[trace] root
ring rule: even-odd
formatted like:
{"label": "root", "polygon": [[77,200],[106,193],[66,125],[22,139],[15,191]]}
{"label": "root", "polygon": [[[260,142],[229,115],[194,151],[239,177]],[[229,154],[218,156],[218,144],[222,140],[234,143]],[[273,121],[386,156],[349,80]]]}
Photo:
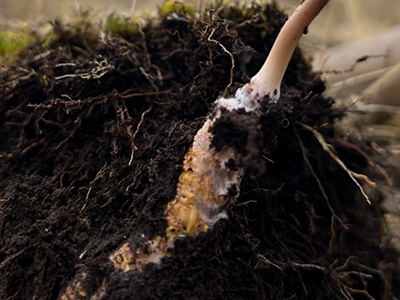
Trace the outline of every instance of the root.
{"label": "root", "polygon": [[226,53],[230,56],[231,60],[230,80],[230,81],[225,90],[223,94],[223,97],[225,97],[225,95],[228,89],[232,86],[233,82],[234,71],[235,65],[234,58],[231,52],[230,52],[218,41],[214,39],[211,39],[216,29],[214,28],[211,33],[209,37],[208,36],[208,41],[213,42],[219,45],[223,50]]}
{"label": "root", "polygon": [[139,130],[142,123],[143,123],[144,117],[145,115],[151,111],[152,107],[151,107],[142,113],[141,118],[133,135],[130,134],[131,138],[132,148],[131,157],[129,162],[128,165],[131,166],[133,159],[134,154],[136,147],[134,144],[134,140]]}
{"label": "root", "polygon": [[54,149],[57,150],[72,137],[73,137],[76,132],[77,132],[81,125],[82,121],[82,117],[78,117],[76,121],[74,122],[77,124],[75,128],[70,132],[66,139],[59,143]]}
{"label": "root", "polygon": [[16,153],[10,154],[5,158],[10,159],[17,158],[22,156],[32,149],[40,145],[45,143],[46,139],[47,138],[42,138],[42,139],[36,142],[35,142],[28,146],[23,150],[19,153]]}
{"label": "root", "polygon": [[372,204],[368,196],[363,189],[359,183],[356,179],[357,178],[361,180],[364,180],[367,184],[371,186],[376,187],[376,183],[372,181],[366,176],[365,175],[356,173],[348,169],[346,165],[333,153],[329,146],[325,141],[322,135],[317,131],[311,127],[301,122],[296,122],[296,124],[313,133],[313,134],[321,145],[322,147],[331,157],[349,176],[359,189],[361,193],[369,205],[373,205]]}
{"label": "root", "polygon": [[[151,92],[136,93],[125,95],[117,93],[116,94],[119,98],[123,99],[127,99],[135,97],[145,97],[159,95],[163,95],[170,94],[171,92],[171,90],[165,90],[167,91]],[[131,92],[129,91],[131,90],[127,91],[125,92]]]}
{"label": "root", "polygon": [[[331,142],[339,144],[356,151],[360,154],[377,173],[384,177],[385,180],[388,185],[388,186],[392,187],[392,182],[389,175],[381,166],[377,164],[372,161],[367,153],[366,153],[356,145],[347,142],[342,140],[339,140],[331,138],[327,138],[328,141]],[[371,182],[372,187],[374,183]]]}
{"label": "root", "polygon": [[[342,294],[348,299],[354,299],[353,295],[359,295],[363,296],[367,299],[374,299],[367,290],[367,280],[371,280],[378,276],[382,281],[385,287],[387,283],[383,273],[380,271],[366,266],[356,261],[357,259],[354,255],[347,258],[345,263],[341,266],[334,268],[335,263],[336,264],[337,260],[331,265],[332,273],[334,277],[338,280]],[[349,275],[358,276],[360,280],[364,285],[364,289],[358,289],[351,287],[352,281],[349,277]]]}
{"label": "root", "polygon": [[326,193],[321,181],[318,177],[313,168],[307,157],[306,153],[306,149],[304,147],[303,143],[300,138],[297,131],[295,129],[295,133],[300,145],[302,152],[303,158],[309,168],[319,187],[319,188],[325,199],[328,207],[332,214],[340,223],[345,229],[349,229],[348,228],[335,212]]}
{"label": "root", "polygon": [[102,61],[100,61],[100,62],[96,60],[94,61],[95,67],[90,71],[85,73],[71,74],[66,74],[53,78],[56,80],[60,80],[68,78],[80,77],[80,78],[88,80],[93,79],[99,79],[114,69],[114,65],[110,64],[106,59]]}
{"label": "root", "polygon": [[27,248],[29,247],[25,248],[18,252],[8,257],[2,262],[0,264],[0,269],[4,268],[9,262],[20,255],[25,251],[27,250],[25,249],[29,249]]}

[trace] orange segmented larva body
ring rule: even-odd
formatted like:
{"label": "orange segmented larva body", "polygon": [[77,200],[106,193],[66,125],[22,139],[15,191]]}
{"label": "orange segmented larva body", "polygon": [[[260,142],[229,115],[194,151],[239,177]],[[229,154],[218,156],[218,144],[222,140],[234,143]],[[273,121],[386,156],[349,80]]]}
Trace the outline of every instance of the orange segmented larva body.
{"label": "orange segmented larva body", "polygon": [[75,279],[71,285],[67,287],[65,294],[60,297],[60,300],[69,300],[82,299],[86,299],[87,295],[87,292],[82,288],[81,283],[77,280]]}
{"label": "orange segmented larva body", "polygon": [[152,240],[146,241],[147,250],[145,254],[141,249],[132,250],[128,243],[123,244],[119,249],[109,256],[109,260],[113,263],[115,269],[125,272],[136,269],[143,270],[146,265],[150,262],[159,262],[159,259],[164,256],[167,246],[165,238],[157,236]]}
{"label": "orange segmented larva body", "polygon": [[211,139],[209,130],[212,120],[209,119],[197,133],[192,146],[186,155],[183,164],[183,169],[178,181],[177,188],[177,193],[173,201],[168,204],[165,214],[169,225],[166,231],[169,241],[180,235],[196,235],[207,231],[210,225],[216,222],[219,217],[220,209],[229,199],[228,194],[228,188],[233,184],[238,184],[240,179],[240,171],[234,171],[226,168],[225,163],[230,159],[234,158],[234,151],[229,148],[223,148],[220,152],[216,152],[211,146]]}
{"label": "orange segmented larva body", "polygon": [[111,255],[110,254],[109,258],[112,262],[114,264],[114,268],[118,270],[118,269],[123,271],[124,272],[135,269],[141,269],[140,257],[142,256],[142,261],[144,256],[142,251],[138,249],[137,248],[136,253],[133,252],[129,246],[128,243],[125,243],[116,251]]}

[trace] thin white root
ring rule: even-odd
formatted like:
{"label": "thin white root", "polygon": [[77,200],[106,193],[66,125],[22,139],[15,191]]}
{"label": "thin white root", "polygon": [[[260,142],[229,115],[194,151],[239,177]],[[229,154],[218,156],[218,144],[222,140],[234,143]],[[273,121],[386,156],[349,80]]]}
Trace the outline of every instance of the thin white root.
{"label": "thin white root", "polygon": [[317,131],[313,128],[305,124],[300,122],[296,122],[296,124],[313,133],[313,134],[321,145],[322,147],[331,157],[349,176],[359,189],[361,193],[369,205],[373,205],[372,204],[368,196],[363,189],[359,183],[356,179],[357,178],[364,181],[369,185],[373,187],[376,187],[376,183],[372,181],[366,176],[365,175],[356,173],[348,169],[346,165],[332,152],[329,146],[325,141],[322,135]]}
{"label": "thin white root", "polygon": [[145,115],[151,111],[152,107],[151,107],[147,109],[147,110],[142,113],[141,118],[133,135],[131,136],[132,140],[132,148],[130,160],[128,164],[130,166],[131,166],[133,159],[134,153],[136,149],[136,146],[134,144],[134,140],[139,130],[142,123],[143,123],[144,117]]}

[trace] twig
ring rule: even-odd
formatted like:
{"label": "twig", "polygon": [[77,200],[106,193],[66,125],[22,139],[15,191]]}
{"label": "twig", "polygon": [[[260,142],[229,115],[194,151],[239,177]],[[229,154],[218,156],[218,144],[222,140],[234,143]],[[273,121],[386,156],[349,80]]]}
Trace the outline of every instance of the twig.
{"label": "twig", "polygon": [[31,58],[26,60],[26,63],[30,64],[37,61],[50,55],[51,53],[51,51],[49,50],[46,51],[40,54],[38,54]]}
{"label": "twig", "polygon": [[70,66],[76,66],[76,64],[74,63],[58,63],[55,67],[55,68],[59,67]]}

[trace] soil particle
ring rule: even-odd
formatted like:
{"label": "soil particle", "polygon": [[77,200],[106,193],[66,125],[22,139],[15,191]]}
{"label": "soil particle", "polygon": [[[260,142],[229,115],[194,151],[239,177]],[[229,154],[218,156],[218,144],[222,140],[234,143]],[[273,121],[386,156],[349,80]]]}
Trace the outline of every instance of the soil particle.
{"label": "soil particle", "polygon": [[[234,146],[239,154],[231,167],[244,167],[245,172],[237,202],[228,208],[229,219],[221,220],[207,233],[177,240],[170,256],[164,258],[160,266],[150,264],[142,271],[117,272],[109,277],[114,270],[108,256],[126,241],[135,250],[155,236],[164,234],[167,223],[163,216],[167,203],[173,199],[184,156],[218,96],[231,94],[254,75],[262,65],[286,17],[274,4],[263,6],[254,4],[244,7],[222,7],[204,13],[199,19],[193,20],[184,15],[167,17],[159,22],[150,22],[138,32],[124,38],[115,37],[83,47],[82,40],[64,40],[50,49],[48,55],[35,60],[35,56],[46,51],[40,44],[31,45],[17,66],[1,69],[0,77],[0,299],[57,299],[75,277],[90,297],[109,278],[103,299],[369,299],[390,299],[400,297],[399,270],[395,252],[380,247],[380,221],[378,208],[369,206],[350,177],[325,151],[312,133],[299,126],[299,122],[313,127],[327,139],[338,140],[333,123],[344,115],[344,111],[332,107],[334,101],[321,96],[324,84],[312,70],[297,48],[283,80],[281,99],[277,104],[265,104],[257,116],[240,112],[227,112],[212,128],[214,148],[220,149],[225,145]],[[342,145],[337,154],[354,172],[372,172],[365,158],[358,152]],[[359,142],[356,146],[368,153],[368,145]],[[381,200],[377,195],[374,204]]]}

